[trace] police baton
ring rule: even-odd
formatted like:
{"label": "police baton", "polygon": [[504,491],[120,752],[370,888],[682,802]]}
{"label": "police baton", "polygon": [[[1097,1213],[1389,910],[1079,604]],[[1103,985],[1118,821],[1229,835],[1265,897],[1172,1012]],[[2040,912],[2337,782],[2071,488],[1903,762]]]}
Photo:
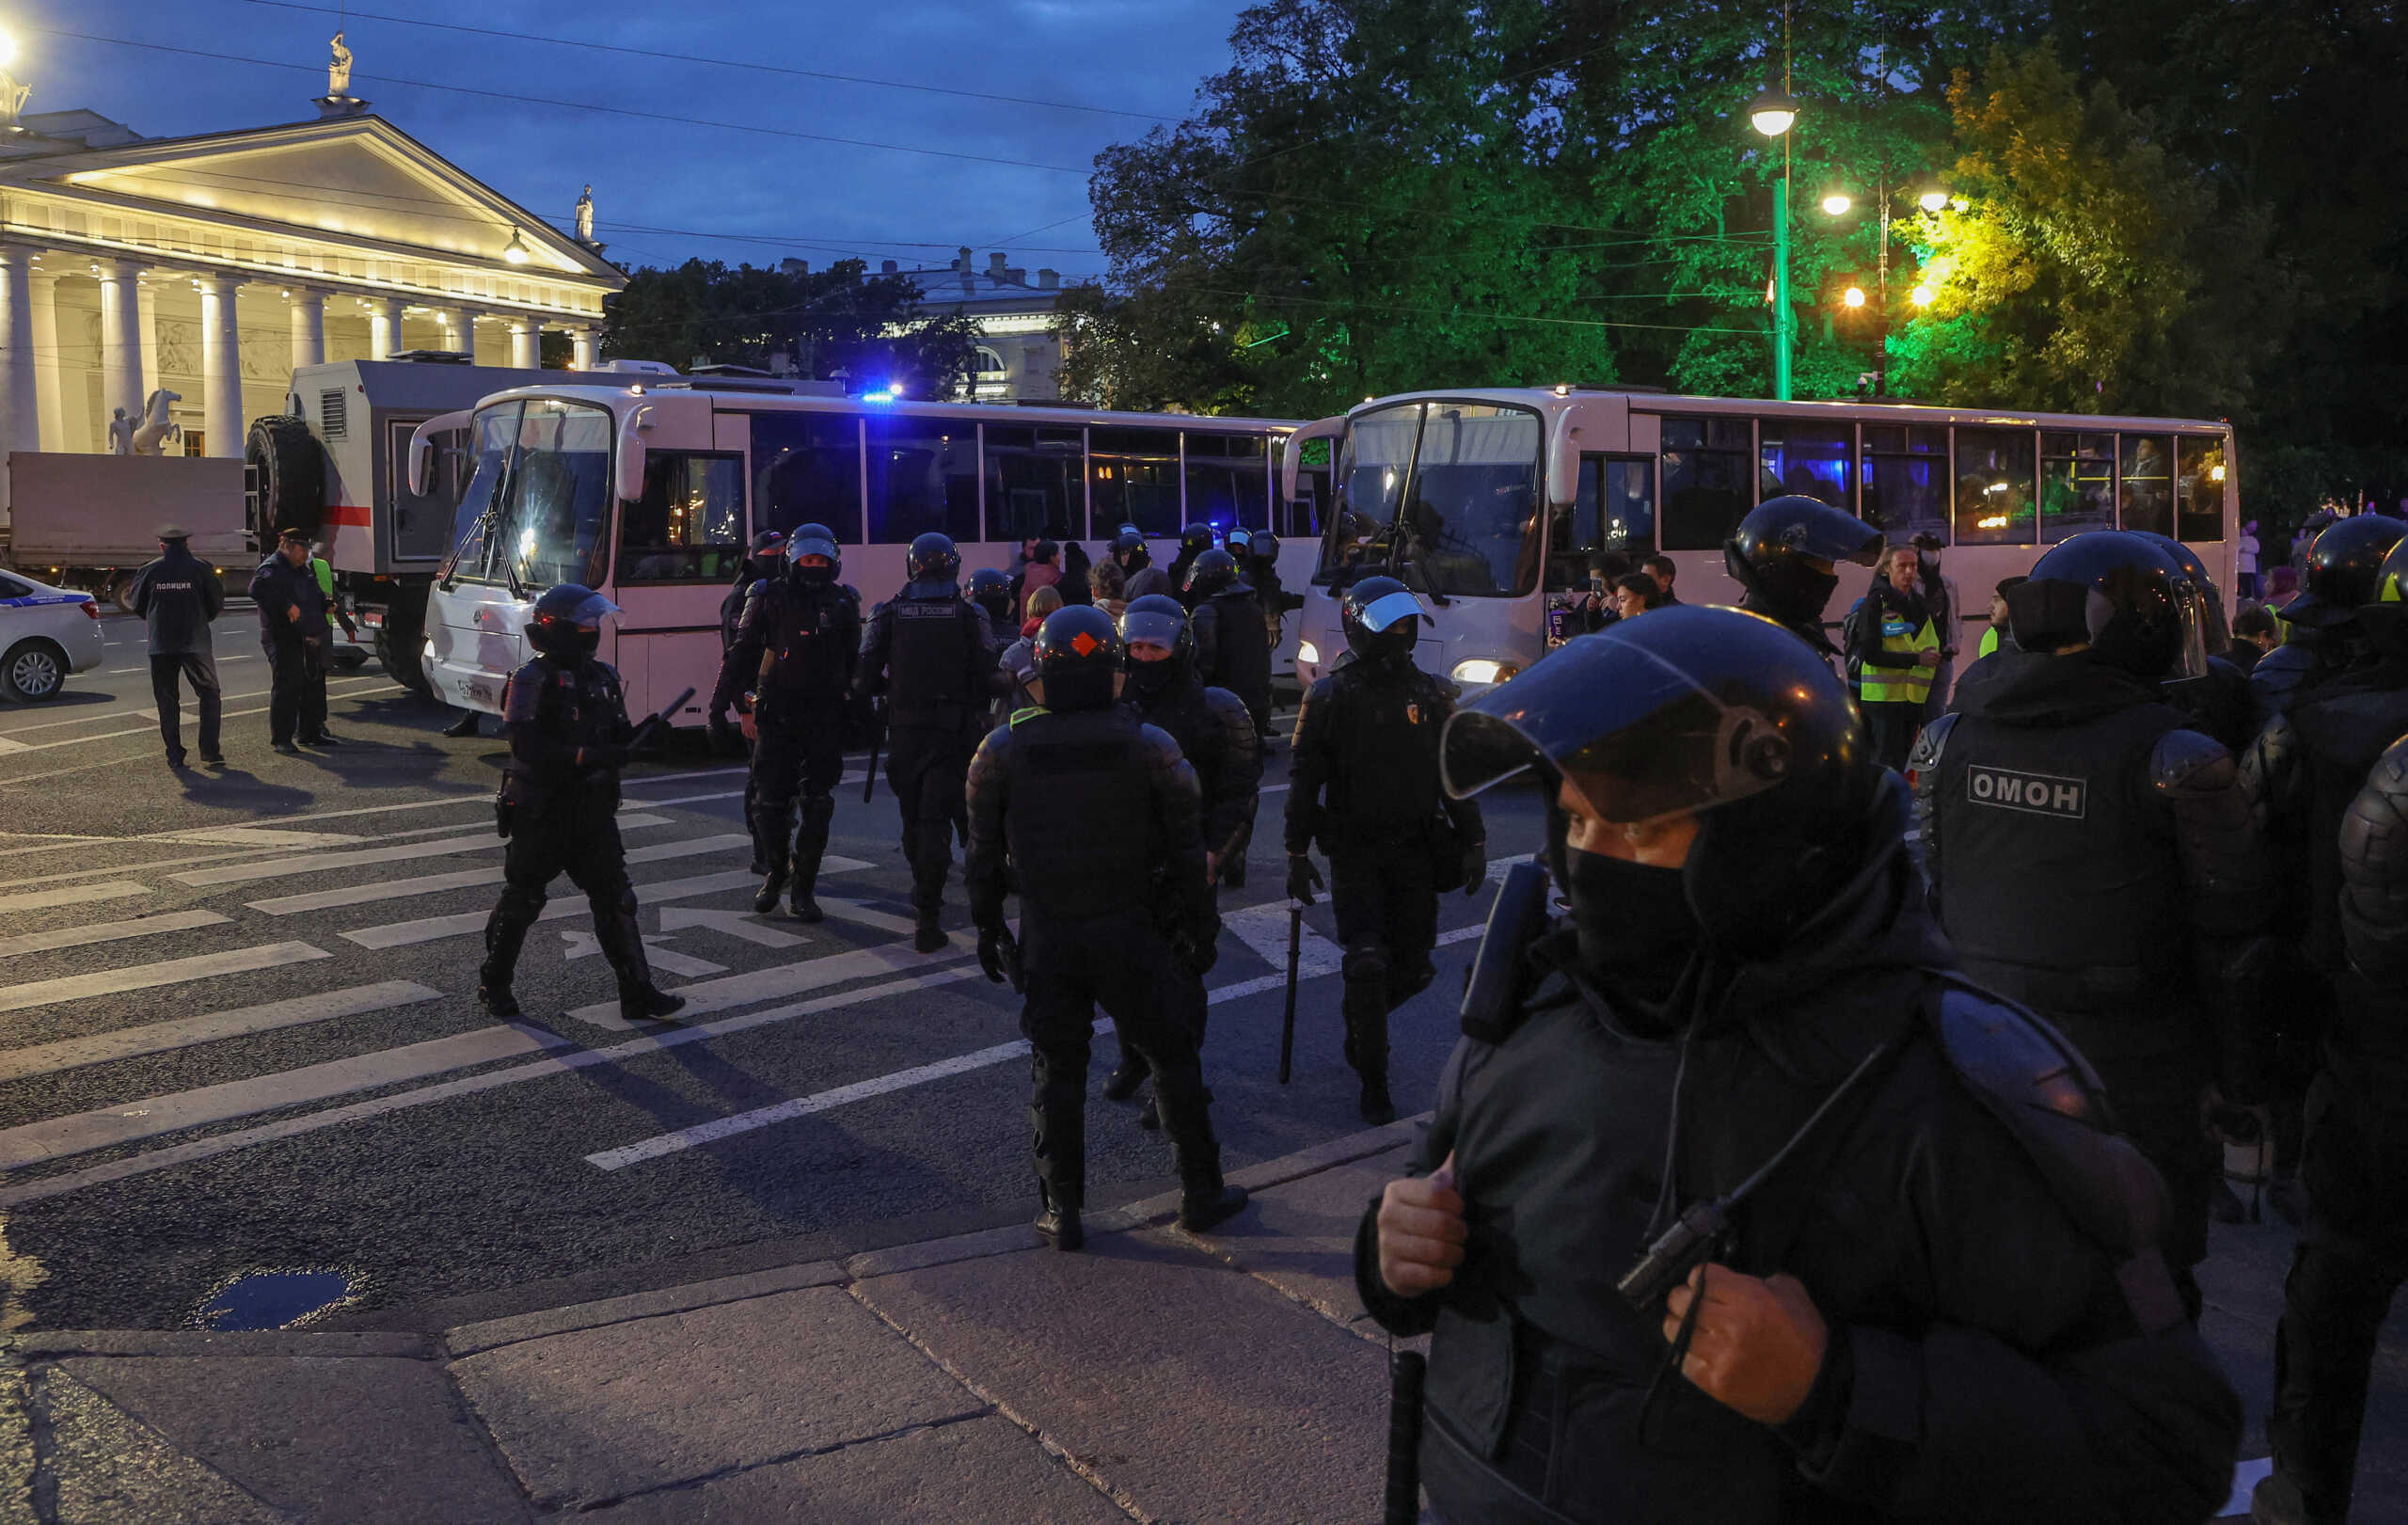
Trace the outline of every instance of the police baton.
{"label": "police baton", "polygon": [[698,691],[691,685],[659,709],[636,726],[626,745],[631,752],[649,744],[655,733],[666,724],[668,718],[682,708]]}
{"label": "police baton", "polygon": [[864,776],[863,799],[864,805],[871,802],[874,789],[882,734],[879,729],[873,728],[872,745]]}
{"label": "police baton", "polygon": [[1301,941],[1301,925],[1304,907],[1301,901],[1291,900],[1283,1024],[1277,1081],[1284,1085],[1290,1083],[1295,1024]]}
{"label": "police baton", "polygon": [[1383,1525],[1415,1525],[1419,1517],[1418,1450],[1422,1426],[1422,1400],[1427,1359],[1418,1352],[1396,1351],[1389,1356],[1392,1386],[1385,1484]]}

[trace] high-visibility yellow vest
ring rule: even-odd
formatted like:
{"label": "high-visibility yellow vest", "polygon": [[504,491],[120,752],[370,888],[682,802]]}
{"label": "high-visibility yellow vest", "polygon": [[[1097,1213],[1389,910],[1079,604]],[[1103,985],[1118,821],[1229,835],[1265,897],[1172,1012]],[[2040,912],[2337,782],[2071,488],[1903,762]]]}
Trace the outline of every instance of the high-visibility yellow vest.
{"label": "high-visibility yellow vest", "polygon": [[[1921,705],[1926,701],[1934,678],[1934,669],[1918,664],[1904,668],[1865,663],[1861,670],[1861,702],[1867,703],[1898,703]],[[1937,649],[1941,642],[1931,621],[1926,617],[1919,628],[1910,627],[1895,612],[1883,611],[1880,649],[1910,658],[1922,651]]]}
{"label": "high-visibility yellow vest", "polygon": [[1994,626],[1986,628],[1977,650],[1977,659],[1987,657],[1997,651],[2000,642],[1999,629]]}
{"label": "high-visibility yellow vest", "polygon": [[334,574],[330,565],[325,559],[313,557],[311,563],[312,571],[325,597],[331,603],[334,592]]}

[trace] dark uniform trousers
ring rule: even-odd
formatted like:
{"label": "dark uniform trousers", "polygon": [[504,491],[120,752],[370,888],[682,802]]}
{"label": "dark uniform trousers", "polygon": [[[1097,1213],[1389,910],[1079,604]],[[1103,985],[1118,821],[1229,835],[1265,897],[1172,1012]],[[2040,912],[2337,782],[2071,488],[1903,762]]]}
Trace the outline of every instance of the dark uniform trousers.
{"label": "dark uniform trousers", "polygon": [[827,844],[834,808],[833,792],[842,776],[847,703],[841,698],[796,701],[765,697],[758,703],[755,749],[749,779],[751,823],[768,873],[788,878],[800,895],[811,895]]}
{"label": "dark uniform trousers", "polygon": [[1387,1015],[1428,985],[1435,976],[1430,958],[1435,944],[1437,905],[1429,842],[1420,831],[1393,830],[1386,834],[1334,833],[1329,843],[1330,892],[1342,959],[1345,1050],[1350,1064],[1368,1076],[1385,1075],[1388,1058]]}
{"label": "dark uniform trousers", "polygon": [[322,646],[313,646],[301,637],[278,633],[269,647],[272,689],[269,719],[272,743],[284,744],[321,734],[326,726],[327,707]]}
{"label": "dark uniform trousers", "polygon": [[206,758],[220,755],[221,690],[213,652],[199,651],[168,655],[153,655],[149,658],[151,685],[161,735],[166,755],[173,759],[182,757],[180,680],[190,684],[197,698],[198,713],[198,749]]}
{"label": "dark uniform trousers", "polygon": [[487,986],[508,986],[527,935],[547,904],[548,884],[562,873],[588,896],[597,944],[624,988],[650,982],[637,924],[638,903],[626,869],[625,851],[616,821],[616,788],[561,788],[534,805],[513,805],[512,831],[505,855],[505,887],[486,928],[487,959],[481,974]]}
{"label": "dark uniform trousers", "polygon": [[1181,1163],[1217,1159],[1197,1049],[1201,984],[1178,968],[1149,912],[1133,909],[1057,926],[1031,916],[1023,920],[1021,946],[1026,994],[1021,1027],[1033,1047],[1031,1116],[1037,1174],[1054,1202],[1081,1207],[1085,1176],[1085,1101],[1095,1009],[1100,1006],[1115,1024],[1120,1044],[1143,1057],[1154,1077],[1157,1105]]}
{"label": "dark uniform trousers", "polygon": [[969,763],[985,730],[982,713],[969,707],[945,705],[925,711],[889,707],[887,778],[901,814],[903,850],[912,871],[914,910],[932,913],[939,908],[952,864],[952,838],[958,830],[966,836],[967,819],[964,792]]}

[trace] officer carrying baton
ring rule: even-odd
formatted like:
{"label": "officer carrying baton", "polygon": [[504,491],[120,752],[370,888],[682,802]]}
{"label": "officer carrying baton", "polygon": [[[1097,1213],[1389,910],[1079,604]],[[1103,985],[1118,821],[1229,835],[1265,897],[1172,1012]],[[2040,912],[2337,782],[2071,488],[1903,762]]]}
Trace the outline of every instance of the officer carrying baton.
{"label": "officer carrying baton", "polygon": [[1284,1085],[1290,1083],[1295,1023],[1300,955],[1301,925],[1304,907],[1301,901],[1291,900],[1283,1025],[1277,1082]]}
{"label": "officer carrying baton", "polygon": [[869,709],[872,741],[867,767],[865,770],[863,799],[864,804],[871,802],[874,789],[884,727],[879,721],[875,707]]}
{"label": "officer carrying baton", "polygon": [[698,691],[690,686],[658,710],[636,725],[626,745],[631,752],[649,743],[655,732],[666,723],[668,717],[677,712]]}
{"label": "officer carrying baton", "polygon": [[1414,1525],[1420,1518],[1418,1453],[1422,1428],[1422,1401],[1427,1358],[1419,1353],[1409,1351],[1390,1352],[1391,1397],[1384,1495],[1383,1525]]}

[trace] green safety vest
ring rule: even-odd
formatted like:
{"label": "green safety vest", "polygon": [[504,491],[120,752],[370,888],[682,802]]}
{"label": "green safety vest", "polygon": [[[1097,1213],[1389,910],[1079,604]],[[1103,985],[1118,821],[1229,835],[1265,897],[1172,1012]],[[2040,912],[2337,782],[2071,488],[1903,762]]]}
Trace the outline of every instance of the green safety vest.
{"label": "green safety vest", "polygon": [[1998,628],[1994,626],[1987,627],[1978,646],[1976,659],[1985,658],[1994,653],[1999,648],[2000,639]]}
{"label": "green safety vest", "polygon": [[[1926,701],[1936,670],[1919,665],[1902,668],[1865,663],[1861,670],[1861,702],[1865,703],[1897,703],[1921,705]],[[1881,650],[1909,657],[1940,646],[1939,636],[1928,617],[1919,628],[1910,629],[1903,619],[1885,613],[1881,630]]]}
{"label": "green safety vest", "polygon": [[334,575],[329,564],[322,558],[312,557],[311,566],[323,596],[331,603],[334,593]]}

